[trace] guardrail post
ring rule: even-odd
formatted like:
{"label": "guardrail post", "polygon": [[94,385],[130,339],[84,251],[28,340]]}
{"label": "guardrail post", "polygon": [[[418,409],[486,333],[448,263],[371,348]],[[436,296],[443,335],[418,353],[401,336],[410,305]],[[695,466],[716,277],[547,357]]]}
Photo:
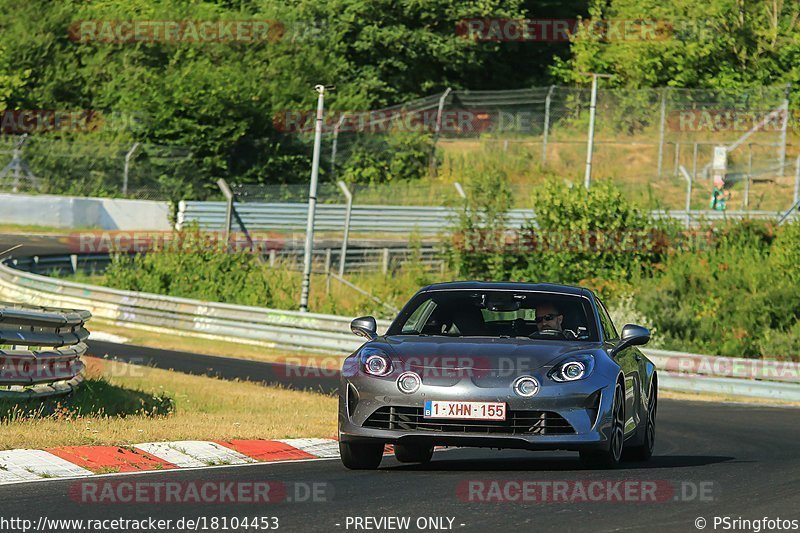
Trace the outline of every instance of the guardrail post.
{"label": "guardrail post", "polygon": [[387,248],[383,248],[383,252],[382,271],[384,275],[388,275],[389,265],[389,254],[390,252],[388,246]]}
{"label": "guardrail post", "polygon": [[270,267],[274,267],[276,262],[276,250],[274,249],[270,249],[269,252],[269,261]]}
{"label": "guardrail post", "polygon": [[343,276],[345,267],[348,241],[351,217],[353,196],[343,181],[338,181],[337,184],[345,196],[346,200],[346,207],[342,245],[340,253],[339,270],[339,276]]}

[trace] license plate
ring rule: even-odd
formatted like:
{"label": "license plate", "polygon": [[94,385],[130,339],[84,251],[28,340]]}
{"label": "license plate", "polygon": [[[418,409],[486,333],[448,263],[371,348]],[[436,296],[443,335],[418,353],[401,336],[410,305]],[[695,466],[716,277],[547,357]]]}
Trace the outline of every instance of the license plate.
{"label": "license plate", "polygon": [[477,402],[455,401],[435,401],[429,400],[425,402],[424,411],[424,418],[472,419],[487,420],[506,420],[506,404],[502,402]]}

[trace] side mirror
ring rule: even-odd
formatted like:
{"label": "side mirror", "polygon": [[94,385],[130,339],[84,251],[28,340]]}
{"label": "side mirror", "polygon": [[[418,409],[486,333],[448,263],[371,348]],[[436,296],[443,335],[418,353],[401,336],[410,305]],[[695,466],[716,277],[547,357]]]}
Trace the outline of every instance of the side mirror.
{"label": "side mirror", "polygon": [[620,339],[611,352],[612,357],[629,346],[643,345],[649,342],[650,338],[650,333],[648,329],[634,324],[628,324],[623,327]]}
{"label": "side mirror", "polygon": [[352,331],[355,335],[367,338],[369,340],[374,340],[377,336],[377,324],[375,318],[370,316],[356,318],[352,321],[350,326]]}

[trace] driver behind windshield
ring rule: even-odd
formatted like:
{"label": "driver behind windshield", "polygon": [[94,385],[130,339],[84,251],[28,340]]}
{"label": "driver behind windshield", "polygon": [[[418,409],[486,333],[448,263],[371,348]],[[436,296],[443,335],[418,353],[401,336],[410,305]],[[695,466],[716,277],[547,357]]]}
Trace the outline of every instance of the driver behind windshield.
{"label": "driver behind windshield", "polygon": [[562,324],[564,316],[556,306],[550,303],[543,303],[536,306],[535,311],[535,317],[534,321],[537,327],[538,331],[549,330],[553,330],[562,331]]}

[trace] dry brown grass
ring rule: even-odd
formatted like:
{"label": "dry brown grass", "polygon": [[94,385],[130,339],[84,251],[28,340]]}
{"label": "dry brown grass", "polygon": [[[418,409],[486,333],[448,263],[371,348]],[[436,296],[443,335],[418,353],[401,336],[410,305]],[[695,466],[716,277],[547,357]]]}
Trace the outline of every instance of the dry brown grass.
{"label": "dry brown grass", "polygon": [[[33,416],[7,416],[0,421],[0,449],[37,448],[71,445],[128,445],[152,441],[291,438],[298,437],[334,437],[336,432],[336,398],[311,392],[293,391],[244,382],[234,382],[87,358],[87,383],[71,398],[63,399],[52,414]],[[101,409],[92,394],[102,389],[105,409]],[[151,414],[163,412],[163,405],[172,405],[172,411],[167,414]]]}

